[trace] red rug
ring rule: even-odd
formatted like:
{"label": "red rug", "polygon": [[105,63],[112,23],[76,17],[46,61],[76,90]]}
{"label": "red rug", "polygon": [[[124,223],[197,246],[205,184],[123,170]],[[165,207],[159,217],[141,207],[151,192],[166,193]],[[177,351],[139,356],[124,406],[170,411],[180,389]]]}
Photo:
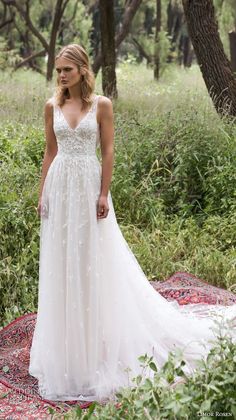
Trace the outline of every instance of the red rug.
{"label": "red rug", "polygon": [[[164,297],[168,300],[177,300],[180,305],[184,305],[194,303],[218,304],[227,306],[236,303],[236,294],[222,288],[211,285],[189,273],[182,272],[178,272],[165,281],[150,281],[155,290],[156,290]],[[235,289],[236,291],[236,284]]]}
{"label": "red rug", "polygon": [[[18,318],[0,330],[0,419],[10,420],[33,419],[42,419],[51,418],[49,410],[49,407],[53,407],[58,413],[66,413],[71,407],[79,404],[81,408],[85,408],[89,406],[91,402],[81,403],[77,401],[67,402],[55,402],[42,399],[38,393],[37,380],[28,373],[29,359],[29,355],[37,313],[29,313]],[[165,281],[151,281],[152,286],[168,300],[176,300],[179,304],[183,305],[191,303],[222,304],[227,306],[236,303],[236,294],[218,287],[212,286],[190,274],[182,272],[178,272]]]}

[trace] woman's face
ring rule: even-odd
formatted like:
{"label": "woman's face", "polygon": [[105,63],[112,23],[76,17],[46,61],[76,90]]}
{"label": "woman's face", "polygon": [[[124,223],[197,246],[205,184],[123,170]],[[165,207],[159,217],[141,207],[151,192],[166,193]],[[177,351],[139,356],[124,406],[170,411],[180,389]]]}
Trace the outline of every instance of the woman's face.
{"label": "woman's face", "polygon": [[55,65],[57,73],[57,78],[60,85],[69,88],[79,83],[81,76],[81,75],[76,64],[75,64],[71,61],[62,57],[61,57],[57,59],[56,58]]}

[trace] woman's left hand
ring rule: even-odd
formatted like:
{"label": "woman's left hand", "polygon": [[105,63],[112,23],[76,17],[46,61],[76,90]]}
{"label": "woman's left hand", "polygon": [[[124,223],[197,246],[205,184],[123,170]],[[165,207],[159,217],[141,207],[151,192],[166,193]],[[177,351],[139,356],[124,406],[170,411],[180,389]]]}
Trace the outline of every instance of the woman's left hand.
{"label": "woman's left hand", "polygon": [[99,219],[106,218],[108,214],[109,210],[108,200],[106,196],[99,196],[99,198],[97,204],[97,218]]}

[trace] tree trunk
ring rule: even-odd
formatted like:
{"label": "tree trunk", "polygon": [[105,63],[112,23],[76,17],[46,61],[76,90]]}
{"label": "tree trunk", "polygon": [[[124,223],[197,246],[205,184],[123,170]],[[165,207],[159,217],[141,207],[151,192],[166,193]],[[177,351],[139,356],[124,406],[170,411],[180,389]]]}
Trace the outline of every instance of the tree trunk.
{"label": "tree trunk", "polygon": [[179,41],[178,56],[179,64],[182,65],[183,63],[184,67],[191,67],[193,56],[193,51],[191,41],[188,32],[186,22],[183,22],[180,39]]}
{"label": "tree trunk", "polygon": [[183,61],[184,67],[191,67],[192,61],[191,41],[189,37],[185,35],[183,41]]}
{"label": "tree trunk", "polygon": [[215,16],[213,2],[212,0],[182,0],[189,32],[198,62],[207,88],[211,98],[218,113],[236,116],[236,81],[230,63],[225,54],[218,30],[218,25]]}
{"label": "tree trunk", "polygon": [[55,10],[52,26],[50,36],[48,55],[47,67],[47,71],[46,75],[47,81],[48,81],[52,80],[53,74],[54,65],[55,57],[55,52],[56,42],[57,36],[61,22],[62,17],[66,6],[68,2],[68,0],[57,0]]}
{"label": "tree trunk", "polygon": [[[142,1],[143,0],[127,0],[126,2],[124,15],[122,25],[120,30],[116,36],[115,39],[115,45],[116,49],[118,48],[129,32],[130,26],[135,15]],[[92,66],[93,71],[95,75],[97,74],[99,70],[101,65],[102,59],[101,51],[100,50],[96,57]]]}
{"label": "tree trunk", "polygon": [[99,54],[100,50],[99,50],[101,38],[100,40],[100,19],[99,6],[99,2],[97,2],[90,7],[90,11],[88,12],[92,14],[92,29],[90,33],[90,38],[93,56],[93,62]]}
{"label": "tree trunk", "polygon": [[153,9],[150,6],[146,5],[145,10],[145,12],[144,25],[143,25],[146,32],[149,35],[153,33],[154,17]]}
{"label": "tree trunk", "polygon": [[174,54],[177,48],[179,48],[178,44],[179,42],[183,21],[183,9],[177,3],[170,0],[168,4],[167,11],[167,31],[171,41],[170,53],[167,58],[167,62],[172,62],[174,58]]}
{"label": "tree trunk", "polygon": [[229,33],[229,37],[230,49],[231,65],[234,72],[236,72],[236,31],[234,30],[230,32]]}
{"label": "tree trunk", "polygon": [[102,86],[104,95],[110,98],[117,98],[116,73],[115,69],[116,65],[115,38],[114,11],[114,5],[113,0],[109,0],[109,4],[106,0],[100,0],[99,4],[100,12],[100,19],[101,41],[102,67]]}
{"label": "tree trunk", "polygon": [[154,63],[154,77],[157,81],[159,79],[160,71],[160,41],[161,21],[161,0],[156,0],[156,27],[155,36]]}

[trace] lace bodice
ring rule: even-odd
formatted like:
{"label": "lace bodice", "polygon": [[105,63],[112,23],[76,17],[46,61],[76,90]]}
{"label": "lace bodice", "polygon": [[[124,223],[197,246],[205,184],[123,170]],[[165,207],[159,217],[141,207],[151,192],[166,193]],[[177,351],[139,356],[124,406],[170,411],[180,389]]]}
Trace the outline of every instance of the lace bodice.
{"label": "lace bodice", "polygon": [[68,123],[60,107],[53,102],[54,115],[53,120],[53,126],[57,141],[58,147],[58,155],[68,155],[72,156],[85,155],[96,155],[96,149],[100,143],[100,137],[99,126],[97,122],[96,114],[97,106],[99,95],[95,95],[91,108],[79,123],[75,129],[71,128]]}

